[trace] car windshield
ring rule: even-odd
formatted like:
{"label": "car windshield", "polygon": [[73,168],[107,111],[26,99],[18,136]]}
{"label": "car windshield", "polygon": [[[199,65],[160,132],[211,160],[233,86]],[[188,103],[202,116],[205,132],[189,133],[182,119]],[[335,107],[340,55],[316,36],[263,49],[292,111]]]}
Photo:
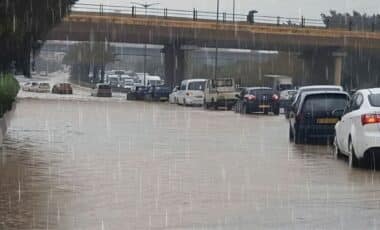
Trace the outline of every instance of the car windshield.
{"label": "car windshield", "polygon": [[199,82],[190,82],[188,85],[188,90],[195,90],[204,91],[206,81],[205,83],[205,81],[201,81]]}
{"label": "car windshield", "polygon": [[230,79],[216,79],[218,80],[213,80],[213,86],[216,87],[229,87],[233,86],[233,81]]}
{"label": "car windshield", "polygon": [[348,99],[347,95],[341,94],[323,94],[319,95],[315,95],[307,96],[305,100],[303,108],[303,112],[308,112],[312,113],[317,112],[331,112],[338,109],[344,109],[347,103]]}
{"label": "car windshield", "polygon": [[369,101],[371,105],[371,106],[376,107],[380,107],[380,94],[370,94],[368,97]]}

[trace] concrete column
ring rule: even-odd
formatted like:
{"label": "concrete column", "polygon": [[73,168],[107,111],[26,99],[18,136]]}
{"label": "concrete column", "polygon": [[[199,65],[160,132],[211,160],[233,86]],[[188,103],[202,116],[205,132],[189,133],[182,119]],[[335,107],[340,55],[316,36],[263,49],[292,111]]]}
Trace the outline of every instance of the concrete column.
{"label": "concrete column", "polygon": [[184,78],[184,73],[185,57],[184,52],[181,48],[179,44],[175,43],[173,44],[165,45],[163,51],[163,52],[165,56],[164,60],[165,64],[165,82],[169,85],[173,87],[180,84],[180,83]]}
{"label": "concrete column", "polygon": [[[301,56],[299,57],[303,59],[303,75],[301,81],[302,85],[321,84],[335,84],[336,80],[335,81],[336,76],[341,78],[341,70],[342,66],[340,64],[340,70],[339,67],[339,61],[336,61],[335,57],[334,57],[332,52],[328,50],[311,50],[302,52]],[[340,73],[340,75],[336,74]]]}
{"label": "concrete column", "polygon": [[334,84],[337,85],[342,85],[342,72],[343,62],[343,58],[345,55],[345,53],[341,52],[335,52],[334,51],[333,56],[335,60],[334,67]]}

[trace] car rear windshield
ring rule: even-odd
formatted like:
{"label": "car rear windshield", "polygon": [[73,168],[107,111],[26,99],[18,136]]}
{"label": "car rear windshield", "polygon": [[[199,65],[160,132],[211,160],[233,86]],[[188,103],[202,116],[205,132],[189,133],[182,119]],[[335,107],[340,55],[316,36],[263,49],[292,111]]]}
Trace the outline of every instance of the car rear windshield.
{"label": "car rear windshield", "polygon": [[368,96],[370,104],[372,105],[370,106],[379,107],[380,107],[380,94],[372,94]]}
{"label": "car rear windshield", "polygon": [[271,89],[253,89],[249,91],[249,94],[254,94],[252,95],[257,94],[273,94],[273,90]]}
{"label": "car rear windshield", "polygon": [[233,86],[233,81],[230,79],[221,79],[219,80],[214,80],[213,82],[213,86],[216,87],[229,87]]}
{"label": "car rear windshield", "polygon": [[324,94],[320,95],[316,95],[308,96],[305,101],[304,104],[303,108],[303,112],[331,112],[338,109],[344,109],[347,103],[348,99],[349,98],[345,95],[331,94]]}
{"label": "car rear windshield", "polygon": [[205,81],[201,81],[203,82],[190,82],[188,86],[188,90],[199,90],[204,91],[205,85]]}
{"label": "car rear windshield", "polygon": [[108,85],[99,85],[99,89],[106,89],[107,90],[112,88]]}

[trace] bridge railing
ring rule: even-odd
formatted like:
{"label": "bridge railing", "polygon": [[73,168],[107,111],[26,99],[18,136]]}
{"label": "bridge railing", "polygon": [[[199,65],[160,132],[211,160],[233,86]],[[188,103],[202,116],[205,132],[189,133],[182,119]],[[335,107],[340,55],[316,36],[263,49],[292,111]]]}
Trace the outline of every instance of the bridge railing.
{"label": "bridge railing", "polygon": [[203,11],[195,9],[191,10],[183,10],[163,8],[144,8],[139,6],[131,5],[127,6],[123,5],[118,5],[88,4],[78,3],[73,6],[72,11],[81,12],[90,12],[99,13],[99,15],[108,14],[110,13],[115,14],[152,17],[153,16],[158,16],[166,18],[184,18],[196,21],[208,20],[213,21],[218,21],[221,23],[253,23],[268,24],[280,26],[309,27],[327,27],[321,19],[312,19],[301,17],[297,18],[285,17],[275,17],[256,14],[248,21],[248,12],[246,14],[223,12],[218,13],[211,11]]}

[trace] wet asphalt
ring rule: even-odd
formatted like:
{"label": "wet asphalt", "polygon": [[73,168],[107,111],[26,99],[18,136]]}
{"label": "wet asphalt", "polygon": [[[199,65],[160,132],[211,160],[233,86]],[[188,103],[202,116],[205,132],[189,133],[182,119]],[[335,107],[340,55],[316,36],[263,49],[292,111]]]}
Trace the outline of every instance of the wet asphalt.
{"label": "wet asphalt", "polygon": [[123,100],[78,100],[71,98],[66,100],[33,98],[19,98],[17,109],[3,147],[0,151],[0,229],[375,229],[380,227],[380,173],[364,169],[349,169],[345,159],[334,159],[329,146],[321,145],[307,145],[297,146],[288,141],[288,122],[283,116],[241,115],[228,111],[205,111],[201,108],[182,107],[165,103],[130,102]]}

